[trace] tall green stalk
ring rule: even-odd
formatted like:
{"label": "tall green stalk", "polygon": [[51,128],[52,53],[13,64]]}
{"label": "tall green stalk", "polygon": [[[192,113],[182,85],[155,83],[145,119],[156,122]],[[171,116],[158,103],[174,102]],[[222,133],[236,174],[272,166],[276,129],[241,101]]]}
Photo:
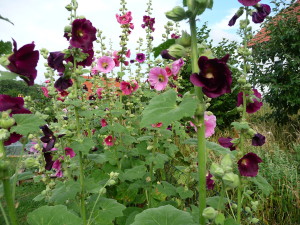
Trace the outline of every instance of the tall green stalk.
{"label": "tall green stalk", "polygon": [[[199,197],[198,201],[199,209],[199,225],[205,225],[205,219],[202,215],[203,211],[206,207],[206,158],[205,131],[204,117],[205,107],[205,103],[203,97],[203,93],[200,87],[195,87],[195,92],[199,100],[199,105],[195,115],[198,126],[198,130],[197,134],[198,140],[198,165],[199,181],[198,185]],[[192,73],[199,73],[198,60],[199,55],[198,54],[197,44],[196,27],[196,17],[191,17],[189,21],[190,25],[191,35],[191,57]]]}

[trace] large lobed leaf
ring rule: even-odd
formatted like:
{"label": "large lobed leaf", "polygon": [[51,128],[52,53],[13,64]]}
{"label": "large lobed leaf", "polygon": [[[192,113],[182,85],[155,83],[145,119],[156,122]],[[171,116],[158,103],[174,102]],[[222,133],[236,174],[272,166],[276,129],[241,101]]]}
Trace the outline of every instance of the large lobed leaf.
{"label": "large lobed leaf", "polygon": [[40,130],[40,126],[41,126],[47,123],[42,119],[38,116],[33,114],[16,114],[12,116],[15,120],[17,124],[17,125],[12,127],[11,130],[11,132],[15,132],[22,135],[27,135],[31,133],[37,132]]}
{"label": "large lobed leaf", "polygon": [[177,106],[176,100],[177,94],[175,90],[170,90],[157,96],[150,100],[149,104],[142,113],[141,127],[143,127],[160,122],[167,125],[173,122],[181,119],[185,117],[189,117],[193,116],[197,107],[197,99],[195,95],[185,94],[181,103]]}

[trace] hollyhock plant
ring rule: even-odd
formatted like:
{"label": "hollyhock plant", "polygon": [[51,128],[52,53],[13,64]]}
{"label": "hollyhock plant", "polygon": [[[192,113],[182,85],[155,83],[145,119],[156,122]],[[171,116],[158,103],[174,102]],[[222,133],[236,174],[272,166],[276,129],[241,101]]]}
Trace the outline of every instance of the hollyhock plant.
{"label": "hollyhock plant", "polygon": [[112,70],[115,66],[115,62],[111,57],[105,56],[103,56],[97,60],[97,68],[100,72],[107,73],[111,72]]}
{"label": "hollyhock plant", "polygon": [[177,60],[172,63],[172,67],[171,70],[173,75],[176,76],[184,64],[184,63],[183,59],[179,59]]}
{"label": "hollyhock plant", "polygon": [[93,45],[93,41],[97,40],[96,39],[96,29],[89,20],[85,19],[75,19],[72,24],[72,36],[70,40],[71,47],[72,46],[76,48],[80,48],[87,51],[88,50],[92,49]]}
{"label": "hollyhock plant", "polygon": [[132,20],[131,11],[126,12],[124,15],[120,15],[116,14],[116,16],[117,22],[121,24],[122,25],[126,24],[130,24],[130,23]]}
{"label": "hollyhock plant", "polygon": [[39,59],[39,51],[35,50],[34,51],[35,46],[34,42],[25,45],[19,49],[17,49],[17,44],[15,40],[13,38],[13,54],[8,57],[9,62],[10,62],[7,68],[12,72],[20,75],[20,79],[21,78],[30,86],[34,85],[34,80],[36,79],[37,73],[36,67]]}
{"label": "hollyhock plant", "polygon": [[146,59],[145,54],[141,53],[137,53],[136,57],[136,61],[140,63],[143,63],[145,60]]}
{"label": "hollyhock plant", "polygon": [[[211,137],[214,134],[216,125],[216,119],[215,115],[209,115],[206,111],[204,115],[205,131],[205,138]],[[190,124],[195,130],[197,133],[197,126],[193,123],[190,121]]]}
{"label": "hollyhock plant", "polygon": [[50,96],[49,97],[49,92],[47,87],[41,87],[41,89],[45,97],[49,98]]}
{"label": "hollyhock plant", "polygon": [[162,68],[158,67],[155,67],[150,69],[149,76],[148,80],[151,86],[158,91],[164,90],[166,87],[168,83],[168,78],[166,70]]}
{"label": "hollyhock plant", "polygon": [[104,139],[104,144],[108,146],[113,146],[115,141],[115,138],[114,138],[110,135],[108,136]]}
{"label": "hollyhock plant", "polygon": [[254,177],[258,174],[258,168],[259,170],[258,163],[262,163],[262,159],[252,152],[250,152],[243,156],[238,162],[238,168],[241,175],[241,176]]}
{"label": "hollyhock plant", "polygon": [[60,76],[62,77],[58,78],[54,84],[54,87],[59,91],[63,91],[72,86],[73,84],[72,80],[68,78],[65,78],[64,76]]}
{"label": "hollyhock plant", "polygon": [[196,86],[202,87],[202,90],[205,95],[211,98],[215,98],[220,96],[226,93],[232,92],[230,86],[232,82],[231,72],[226,64],[229,58],[229,53],[221,59],[213,58],[215,59],[209,59],[205,56],[201,56],[198,61],[198,65],[201,73],[197,74],[195,73],[190,76],[190,81]]}
{"label": "hollyhock plant", "polygon": [[96,91],[96,92],[98,99],[102,99],[102,94],[103,88],[98,88]]}
{"label": "hollyhock plant", "polygon": [[108,124],[106,120],[105,119],[101,119],[101,125],[102,127],[106,127]]}
{"label": "hollyhock plant", "polygon": [[[254,102],[248,102],[246,106],[246,112],[249,113],[254,113],[260,109],[262,107],[263,103],[261,101],[259,101],[256,99],[257,98],[260,100],[261,100],[261,94],[256,90],[258,89],[253,89],[253,93],[255,97],[256,97],[251,100]],[[243,92],[240,92],[237,97],[237,106],[239,106],[243,104]],[[248,96],[247,94],[246,96]]]}
{"label": "hollyhock plant", "polygon": [[206,186],[208,190],[213,190],[214,186],[215,186],[215,182],[212,178],[214,177],[212,175],[209,171],[208,174],[206,176]]}
{"label": "hollyhock plant", "polygon": [[269,5],[265,4],[259,4],[254,6],[257,10],[257,12],[253,12],[252,15],[252,21],[255,23],[262,23],[267,16],[271,13],[271,9]]}
{"label": "hollyhock plant", "polygon": [[256,4],[262,0],[238,0],[242,5],[247,6],[252,6]]}
{"label": "hollyhock plant", "polygon": [[230,142],[234,139],[233,138],[227,137],[228,138],[222,137],[221,136],[218,140],[219,143],[222,147],[226,148],[228,148],[232,151],[237,149],[236,148],[232,142]]}
{"label": "hollyhock plant", "polygon": [[252,145],[255,146],[262,146],[265,142],[265,136],[261,135],[263,134],[257,133],[257,135],[256,133],[252,139]]}
{"label": "hollyhock plant", "polygon": [[76,154],[72,148],[68,147],[67,147],[63,150],[65,150],[65,154],[66,156],[70,156],[70,158],[72,158],[76,156]]}
{"label": "hollyhock plant", "polygon": [[50,52],[50,53],[47,60],[48,61],[48,65],[52,68],[56,70],[61,73],[63,73],[65,71],[65,67],[63,63],[65,54],[61,52],[57,51],[55,52]]}
{"label": "hollyhock plant", "polygon": [[[15,114],[31,114],[31,111],[25,108],[24,107],[24,99],[21,97],[12,97],[8,95],[0,95],[0,112],[10,110],[10,114],[9,115],[10,117]],[[9,138],[8,139],[4,141],[4,145],[7,146],[18,141],[23,136],[14,132],[12,133],[11,133]]]}

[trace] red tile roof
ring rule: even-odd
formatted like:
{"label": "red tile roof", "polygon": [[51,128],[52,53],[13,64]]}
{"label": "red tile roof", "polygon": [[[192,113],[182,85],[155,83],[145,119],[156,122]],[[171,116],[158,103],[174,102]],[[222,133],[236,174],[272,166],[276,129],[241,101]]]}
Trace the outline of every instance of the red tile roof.
{"label": "red tile roof", "polygon": [[[287,18],[291,16],[295,16],[296,14],[298,22],[300,22],[300,0],[297,0],[294,4],[287,8],[282,11],[272,18],[271,23],[273,22],[276,24],[277,22],[275,21],[281,20],[285,18]],[[267,31],[266,27],[264,27],[249,41],[248,46],[252,46],[258,43],[260,43],[265,42],[270,40],[270,36],[268,35],[270,31]]]}

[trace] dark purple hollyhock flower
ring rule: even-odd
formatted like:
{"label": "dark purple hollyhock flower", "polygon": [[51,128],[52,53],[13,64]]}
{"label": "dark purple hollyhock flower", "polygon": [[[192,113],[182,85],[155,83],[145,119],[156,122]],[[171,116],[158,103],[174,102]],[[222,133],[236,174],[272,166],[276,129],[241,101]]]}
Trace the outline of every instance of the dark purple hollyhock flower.
{"label": "dark purple hollyhock flower", "polygon": [[230,142],[233,140],[233,139],[229,137],[225,138],[226,137],[220,137],[218,140],[219,144],[223,147],[225,148],[229,148],[231,151],[236,150],[236,148],[233,143]]}
{"label": "dark purple hollyhock flower", "polygon": [[54,161],[52,159],[52,157],[51,152],[45,152],[44,155],[45,163],[46,161],[45,169],[49,171],[50,169],[51,171]]}
{"label": "dark purple hollyhock flower", "polygon": [[255,146],[262,146],[265,142],[265,136],[261,135],[263,134],[257,133],[257,135],[256,133],[252,139],[252,145]]}
{"label": "dark purple hollyhock flower", "polygon": [[75,19],[72,24],[72,36],[70,40],[70,44],[74,47],[83,49],[84,50],[88,50],[92,49],[93,45],[93,41],[97,40],[96,39],[96,29],[89,20],[83,19]]}
{"label": "dark purple hollyhock flower", "polygon": [[254,6],[257,10],[257,12],[253,12],[252,15],[252,21],[255,23],[262,23],[266,17],[270,14],[271,10],[270,6],[266,4],[259,4]]}
{"label": "dark purple hollyhock flower", "polygon": [[212,179],[211,178],[213,177],[211,173],[209,172],[206,177],[206,187],[208,190],[212,190],[213,189],[215,185],[215,181]]}
{"label": "dark purple hollyhock flower", "polygon": [[257,175],[259,167],[258,168],[258,163],[261,163],[262,161],[263,160],[254,153],[250,152],[242,157],[238,162],[238,167],[239,171],[242,176],[253,177],[254,177]]}
{"label": "dark purple hollyhock flower", "polygon": [[72,86],[73,84],[72,80],[68,78],[64,78],[63,76],[59,78],[58,79],[54,84],[54,87],[59,91],[63,91]]}
{"label": "dark purple hollyhock flower", "polygon": [[233,26],[236,22],[236,21],[239,17],[239,16],[235,14],[230,20],[228,24],[229,26]]}
{"label": "dark purple hollyhock flower", "polygon": [[138,53],[136,56],[136,61],[140,62],[138,63],[143,63],[145,60],[145,54],[141,53]]}
{"label": "dark purple hollyhock flower", "polygon": [[176,58],[170,55],[167,49],[162,51],[161,51],[160,55],[161,55],[163,59],[167,59],[176,60]]}
{"label": "dark purple hollyhock flower", "polygon": [[[92,49],[88,50],[82,50],[82,52],[88,54],[87,58],[86,58],[82,61],[81,62],[77,62],[77,66],[78,65],[85,67],[87,66],[91,66],[92,63],[94,59],[94,50]],[[65,62],[72,62],[74,61],[73,56],[71,56],[65,60],[67,61]]]}
{"label": "dark purple hollyhock flower", "polygon": [[[24,108],[24,99],[21,97],[13,97],[6,95],[0,95],[0,112],[11,110],[10,116],[12,116],[14,114],[31,114],[31,111],[27,110],[29,109]],[[4,145],[7,146],[18,141],[19,141],[22,136],[23,135],[18,134],[14,132],[15,133],[11,133],[9,138],[8,139],[4,141]]]}
{"label": "dark purple hollyhock flower", "polygon": [[27,44],[17,50],[17,44],[15,40],[13,38],[13,47],[14,45],[13,54],[7,58],[9,59],[10,63],[7,67],[10,71],[19,74],[22,79],[30,86],[34,85],[34,80],[36,79],[37,73],[36,67],[39,59],[39,53],[36,49],[34,52],[35,45],[33,41],[31,44]]}
{"label": "dark purple hollyhock flower", "polygon": [[[252,99],[253,103],[247,103],[246,110],[247,113],[254,113],[260,109],[262,107],[263,103],[260,101],[259,101],[255,98]],[[240,92],[237,97],[237,106],[239,106],[243,104],[243,92]],[[259,99],[261,99],[261,94],[256,90],[258,89],[253,89],[254,95]],[[246,96],[248,96],[247,94]]]}
{"label": "dark purple hollyhock flower", "polygon": [[42,129],[42,130],[44,134],[44,136],[39,139],[44,143],[46,143],[43,148],[43,152],[49,152],[53,147],[54,149],[55,141],[56,143],[56,138],[53,133],[49,128],[47,125],[43,125],[45,126],[41,126],[40,129]]}
{"label": "dark purple hollyhock flower", "polygon": [[230,86],[232,82],[231,72],[226,64],[229,58],[229,53],[221,59],[213,58],[215,59],[209,59],[205,56],[201,56],[198,61],[198,65],[201,73],[197,74],[195,73],[190,76],[190,81],[196,86],[202,87],[202,90],[205,95],[211,98],[215,98],[220,96],[226,93],[230,93],[231,91]]}
{"label": "dark purple hollyhock flower", "polygon": [[143,16],[143,22],[145,23],[140,26],[143,28],[147,27],[154,32],[155,30],[155,28],[153,26],[155,22],[155,18],[152,18],[148,16]]}
{"label": "dark purple hollyhock flower", "polygon": [[57,51],[55,52],[50,52],[49,56],[48,57],[48,65],[52,68],[56,70],[61,73],[63,73],[65,71],[65,67],[63,63],[65,54],[61,52]]}

